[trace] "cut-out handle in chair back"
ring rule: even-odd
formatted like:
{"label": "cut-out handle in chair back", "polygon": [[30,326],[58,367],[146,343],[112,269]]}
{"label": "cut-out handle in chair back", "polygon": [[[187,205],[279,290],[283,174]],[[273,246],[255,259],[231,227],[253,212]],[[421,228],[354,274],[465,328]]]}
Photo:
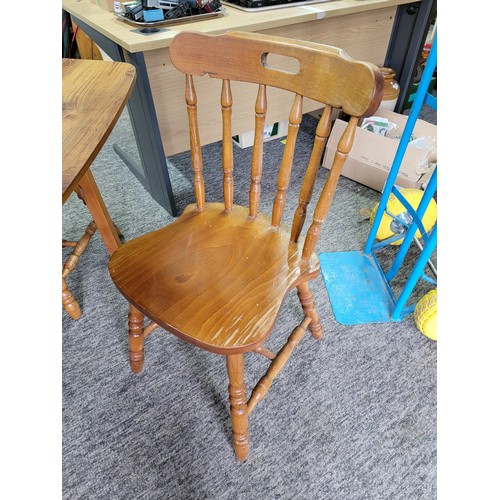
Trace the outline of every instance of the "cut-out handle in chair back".
{"label": "cut-out handle in chair back", "polygon": [[[324,220],[328,212],[342,166],[351,148],[359,118],[374,113],[382,98],[383,76],[375,65],[352,59],[340,49],[318,44],[257,34],[234,32],[218,36],[183,31],[175,37],[170,48],[170,56],[175,67],[186,75],[186,96],[196,203],[187,207],[182,216],[168,226],[125,243],[112,256],[109,267],[113,282],[130,303],[129,326],[129,346],[131,367],[136,373],[142,369],[144,356],[144,338],[158,326],[203,349],[226,356],[234,447],[239,460],[246,460],[248,451],[248,415],[269,390],[271,384],[308,328],[317,339],[322,337],[322,329],[308,282],[319,275],[319,262],[314,250]],[[195,88],[195,78],[206,74],[221,81],[222,144],[223,204],[205,200],[202,153],[197,121],[198,101]],[[231,81],[256,83],[255,120],[255,135],[249,183],[248,207],[234,204],[232,120],[233,104]],[[278,176],[272,211],[268,216],[259,211],[268,87],[290,91],[293,97],[289,118],[288,134]],[[298,132],[302,117],[304,96],[325,104],[316,134],[290,230],[282,222],[286,196],[290,181]],[[331,126],[333,108],[340,108],[351,117],[346,131],[340,139],[330,172],[320,194],[305,239],[301,236],[318,169]],[[286,294],[295,287],[305,316],[276,355],[263,346],[271,333]],[[244,378],[244,354],[249,351],[259,353],[272,360],[266,373],[258,383],[247,402]],[[144,315],[152,321],[147,327],[143,327]]]}

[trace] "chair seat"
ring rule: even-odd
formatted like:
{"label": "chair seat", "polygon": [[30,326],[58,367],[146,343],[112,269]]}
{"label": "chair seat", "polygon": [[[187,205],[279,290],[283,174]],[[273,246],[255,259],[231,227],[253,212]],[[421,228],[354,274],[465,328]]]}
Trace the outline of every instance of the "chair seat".
{"label": "chair seat", "polygon": [[301,264],[300,244],[290,243],[287,229],[272,229],[270,219],[263,215],[250,220],[247,208],[236,206],[227,214],[222,203],[212,203],[199,212],[193,204],[171,225],[123,244],[111,257],[109,267],[111,276],[118,289],[133,305],[160,326],[191,343],[216,353],[235,353],[248,351],[263,344],[271,331],[286,293],[302,281],[319,273],[319,261],[315,255],[307,264]]}

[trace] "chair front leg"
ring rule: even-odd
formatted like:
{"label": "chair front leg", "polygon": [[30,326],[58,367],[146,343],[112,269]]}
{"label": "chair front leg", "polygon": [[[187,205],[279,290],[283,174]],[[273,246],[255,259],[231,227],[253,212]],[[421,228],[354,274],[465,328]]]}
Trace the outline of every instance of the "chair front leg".
{"label": "chair front leg", "polygon": [[229,380],[229,396],[232,425],[233,445],[237,457],[240,461],[244,461],[248,458],[249,443],[248,420],[248,412],[246,396],[246,388],[244,380],[244,354],[227,355],[227,368]]}
{"label": "chair front leg", "polygon": [[142,369],[144,361],[144,315],[130,303],[130,311],[128,316],[129,334],[129,357],[131,370],[135,373],[139,373]]}
{"label": "chair front leg", "polygon": [[68,289],[66,281],[64,277],[62,279],[62,303],[65,309],[72,319],[79,319],[81,316],[81,310],[79,305],[71,291]]}
{"label": "chair front leg", "polygon": [[323,334],[322,327],[321,323],[318,316],[316,307],[314,299],[311,291],[307,283],[302,283],[297,286],[298,294],[303,310],[306,315],[312,319],[309,325],[309,328],[313,336],[317,339],[321,339]]}

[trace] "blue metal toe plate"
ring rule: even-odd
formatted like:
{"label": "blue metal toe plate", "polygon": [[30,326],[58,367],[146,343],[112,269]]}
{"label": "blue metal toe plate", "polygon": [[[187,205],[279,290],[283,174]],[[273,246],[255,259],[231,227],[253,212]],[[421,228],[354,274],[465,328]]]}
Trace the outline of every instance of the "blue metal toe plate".
{"label": "blue metal toe plate", "polygon": [[379,265],[371,255],[364,255],[361,251],[351,252],[342,252],[324,253],[319,255],[321,270],[335,317],[338,322],[345,325],[391,322],[391,313],[394,308],[394,299],[388,287]]}

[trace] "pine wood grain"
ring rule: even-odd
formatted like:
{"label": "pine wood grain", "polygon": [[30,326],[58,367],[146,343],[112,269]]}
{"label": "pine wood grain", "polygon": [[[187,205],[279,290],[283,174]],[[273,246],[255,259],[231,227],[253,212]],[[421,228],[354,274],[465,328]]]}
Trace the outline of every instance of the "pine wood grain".
{"label": "pine wood grain", "polygon": [[289,233],[286,229],[272,230],[270,218],[262,214],[254,219],[249,219],[247,207],[234,206],[228,215],[223,203],[207,203],[203,211],[197,211],[194,205],[188,207],[179,219],[167,227],[125,243],[113,256],[110,263],[110,274],[116,285],[128,300],[142,310],[157,324],[194,344],[216,353],[240,352],[249,351],[266,340],[274,324],[283,298],[298,282],[315,277],[319,271],[319,261],[315,258],[305,265],[301,262],[299,245],[289,245]]}
{"label": "pine wood grain", "polygon": [[104,61],[62,59],[62,198],[63,204],[74,190],[104,144],[126,104],[135,80],[135,68],[130,64]]}

